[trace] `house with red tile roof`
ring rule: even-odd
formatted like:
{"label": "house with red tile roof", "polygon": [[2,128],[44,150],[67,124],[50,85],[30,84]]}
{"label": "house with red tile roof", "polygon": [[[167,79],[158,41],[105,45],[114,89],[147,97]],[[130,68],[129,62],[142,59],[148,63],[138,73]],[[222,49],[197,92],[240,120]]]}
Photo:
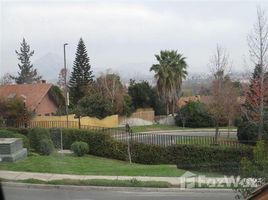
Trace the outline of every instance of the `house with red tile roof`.
{"label": "house with red tile roof", "polygon": [[42,83],[37,83],[35,84],[4,85],[0,86],[0,98],[7,98],[5,99],[14,98],[21,98],[25,103],[26,108],[30,111],[35,113],[38,116],[50,116],[55,114],[57,110],[59,105],[58,105],[56,100],[54,99],[52,94],[51,89],[53,85],[52,84]]}

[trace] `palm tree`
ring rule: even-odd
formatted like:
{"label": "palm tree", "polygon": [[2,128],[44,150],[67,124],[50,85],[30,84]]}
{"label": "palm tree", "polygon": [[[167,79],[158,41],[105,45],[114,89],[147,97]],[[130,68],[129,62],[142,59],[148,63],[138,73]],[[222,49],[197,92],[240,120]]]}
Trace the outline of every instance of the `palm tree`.
{"label": "palm tree", "polygon": [[173,51],[164,50],[166,51],[160,51],[160,55],[155,55],[156,58],[159,63],[151,66],[150,71],[154,71],[155,73],[155,78],[157,81],[157,85],[158,91],[163,101],[165,102],[168,116],[169,112],[170,105],[172,105],[172,114],[174,115],[176,104],[177,101],[181,94],[181,90],[182,80],[186,78],[187,74],[186,67],[187,69],[187,64],[185,60],[186,58],[181,55],[183,54],[178,54],[177,51],[171,50]]}

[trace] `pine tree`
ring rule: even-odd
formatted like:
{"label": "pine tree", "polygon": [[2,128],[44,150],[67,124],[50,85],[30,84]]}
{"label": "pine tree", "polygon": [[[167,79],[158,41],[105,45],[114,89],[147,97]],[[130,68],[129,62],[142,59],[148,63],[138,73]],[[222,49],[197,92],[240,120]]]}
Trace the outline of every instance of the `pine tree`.
{"label": "pine tree", "polygon": [[19,68],[18,76],[11,76],[12,80],[13,78],[17,84],[30,84],[37,81],[41,79],[41,76],[38,75],[37,70],[33,68],[33,66],[30,61],[30,57],[33,56],[34,53],[35,52],[30,50],[30,46],[26,43],[25,39],[23,38],[20,49],[20,52],[16,51],[18,50],[15,51],[21,64],[18,64]]}
{"label": "pine tree", "polygon": [[76,52],[76,56],[73,67],[73,71],[72,71],[69,83],[70,94],[70,98],[72,105],[77,104],[77,103],[81,98],[85,96],[85,88],[92,83],[93,79],[93,77],[91,67],[89,62],[89,58],[87,52],[86,47],[84,43],[82,38],[80,38],[77,48]]}

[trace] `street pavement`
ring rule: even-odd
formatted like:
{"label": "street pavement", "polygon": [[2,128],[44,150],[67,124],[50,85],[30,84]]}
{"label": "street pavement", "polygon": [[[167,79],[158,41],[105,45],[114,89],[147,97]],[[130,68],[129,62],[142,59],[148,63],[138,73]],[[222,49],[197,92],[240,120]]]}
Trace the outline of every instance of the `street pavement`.
{"label": "street pavement", "polygon": [[223,191],[216,190],[212,190],[208,191],[206,190],[186,191],[152,191],[139,189],[131,190],[127,188],[115,190],[92,188],[84,189],[80,190],[79,187],[74,188],[72,187],[58,188],[54,187],[50,188],[37,188],[25,187],[3,186],[4,195],[6,200],[61,200],[59,199],[66,200],[122,200],[126,199],[131,200],[212,200],[216,199],[218,200],[235,199],[235,193],[230,190],[221,190]]}
{"label": "street pavement", "polygon": [[[211,129],[203,129],[189,130],[185,129],[187,130],[167,130],[157,131],[141,132],[139,133],[156,134],[163,134],[172,135],[189,136],[215,136],[215,130]],[[226,137],[228,136],[228,132],[226,129],[224,129],[219,130],[219,136],[222,137]],[[230,137],[233,138],[237,138],[237,131],[230,131]]]}
{"label": "street pavement", "polygon": [[231,177],[213,177],[197,176],[193,173],[187,172],[183,175],[180,177],[161,177],[139,176],[114,176],[92,175],[82,175],[62,174],[46,173],[20,172],[12,171],[0,170],[0,178],[7,180],[12,180],[16,181],[17,180],[36,179],[45,181],[58,180],[68,179],[77,180],[103,179],[110,180],[130,180],[134,179],[140,181],[164,181],[174,185],[180,185],[185,184],[189,182],[197,182],[201,184],[211,183],[211,181],[218,183],[224,183],[222,182],[231,183],[235,181],[234,177],[230,176]]}

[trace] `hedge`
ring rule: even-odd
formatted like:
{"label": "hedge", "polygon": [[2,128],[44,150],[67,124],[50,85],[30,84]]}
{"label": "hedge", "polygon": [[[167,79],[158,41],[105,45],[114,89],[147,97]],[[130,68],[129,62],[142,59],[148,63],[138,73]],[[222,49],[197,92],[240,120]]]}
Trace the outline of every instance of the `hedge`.
{"label": "hedge", "polygon": [[[149,164],[176,164],[178,168],[189,170],[199,170],[220,172],[229,173],[227,172],[238,173],[240,161],[242,157],[252,158],[252,148],[248,147],[238,148],[234,147],[208,146],[186,145],[176,145],[167,147],[138,143],[132,143],[131,146],[132,161],[136,163]],[[102,132],[94,132],[86,130],[72,129],[62,129],[63,141],[63,147],[69,149],[74,141],[82,141],[87,143],[90,147],[89,154],[121,160],[128,160],[127,151],[127,144],[113,140],[110,135]],[[54,134],[60,134],[53,131],[51,133],[51,138],[57,138]]]}
{"label": "hedge", "polygon": [[48,129],[40,128],[33,128],[32,130],[31,128],[28,134],[28,136],[30,143],[30,147],[35,151],[38,153],[42,153],[40,149],[41,149],[40,144],[41,146],[41,141],[44,139],[50,140],[50,136],[49,131]]}
{"label": "hedge", "polygon": [[29,139],[24,135],[20,134],[19,133],[7,130],[0,130],[0,138],[21,138],[23,141],[23,147],[29,149],[30,149]]}
{"label": "hedge", "polygon": [[[178,168],[187,170],[208,171],[227,173],[231,173],[233,174],[238,173],[240,161],[242,157],[246,157],[250,159],[253,157],[252,148],[251,146],[241,147],[238,148],[234,147],[208,146],[188,145],[176,145],[167,147],[138,143],[131,143],[131,149],[132,161],[136,163],[147,164],[176,164]],[[63,149],[70,149],[73,142],[79,141],[86,142],[89,146],[89,154],[109,158],[120,160],[128,160],[127,145],[119,141],[112,139],[110,135],[106,133],[87,130],[71,129],[62,129],[63,143]],[[60,142],[60,131],[55,131],[55,129],[49,129],[49,135],[48,133],[48,129],[31,129],[28,135],[30,139],[31,148],[36,142],[48,137],[52,139],[54,146],[57,146]]]}
{"label": "hedge", "polygon": [[232,147],[208,146],[186,145],[178,145],[169,147],[168,148],[169,155],[172,160],[171,162],[176,164],[178,168],[190,170],[211,171],[217,172],[232,173],[238,173],[239,169],[240,162],[243,157],[251,158],[253,157],[252,148],[250,147],[243,147],[238,148]]}

